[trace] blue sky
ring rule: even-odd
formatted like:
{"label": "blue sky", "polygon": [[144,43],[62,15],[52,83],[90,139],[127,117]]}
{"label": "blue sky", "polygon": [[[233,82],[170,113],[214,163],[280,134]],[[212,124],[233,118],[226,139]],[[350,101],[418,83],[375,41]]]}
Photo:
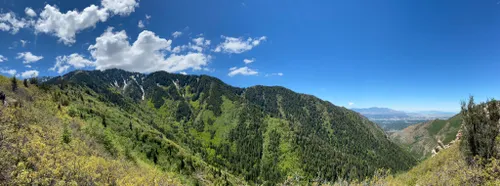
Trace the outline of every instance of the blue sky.
{"label": "blue sky", "polygon": [[[0,56],[0,69],[2,75],[11,76],[14,69],[18,76],[54,76],[76,69],[94,69],[119,68],[147,73],[156,70],[165,70],[176,73],[205,74],[217,77],[234,86],[245,87],[255,85],[277,85],[286,87],[298,92],[311,94],[341,106],[359,108],[377,106],[409,111],[429,110],[458,111],[460,101],[473,94],[480,100],[497,97],[500,90],[498,74],[500,67],[500,6],[497,0],[421,0],[417,1],[399,0],[366,1],[352,0],[337,1],[329,0],[314,1],[298,0],[293,1],[245,0],[171,0],[167,1],[147,0],[95,0],[91,1],[33,0],[1,0],[0,5]],[[172,36],[174,32],[183,33],[177,37]],[[144,28],[138,28],[140,20]]]}

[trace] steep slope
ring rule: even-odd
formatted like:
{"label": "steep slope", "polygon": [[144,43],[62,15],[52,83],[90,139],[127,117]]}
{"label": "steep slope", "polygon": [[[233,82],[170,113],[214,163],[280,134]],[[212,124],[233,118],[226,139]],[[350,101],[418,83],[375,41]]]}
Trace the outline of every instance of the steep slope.
{"label": "steep slope", "polygon": [[102,145],[110,157],[130,159],[152,165],[166,172],[172,172],[185,176],[184,183],[223,184],[234,184],[243,183],[240,177],[251,183],[270,185],[280,183],[289,176],[305,182],[312,180],[361,179],[371,175],[379,168],[391,169],[395,171],[406,170],[415,164],[415,159],[389,140],[382,129],[359,114],[309,95],[299,94],[281,87],[270,87],[258,86],[246,88],[238,88],[232,87],[215,78],[207,76],[189,76],[159,72],[146,75],[117,70],[105,71],[76,71],[50,80],[41,88],[51,95],[54,102],[59,103],[60,110],[70,118],[85,123],[82,131]]}
{"label": "steep slope", "polygon": [[455,139],[456,135],[460,129],[461,125],[461,115],[457,115],[447,120],[442,120],[438,119],[410,126],[400,131],[391,134],[391,139],[396,142],[406,147],[417,157],[423,159],[430,156],[432,150],[438,145],[438,141],[442,141],[445,145]]}
{"label": "steep slope", "polygon": [[194,184],[186,176],[173,172],[162,171],[153,165],[137,159],[133,160],[122,156],[113,156],[106,150],[106,146],[97,139],[90,136],[86,131],[90,124],[79,119],[70,117],[66,108],[58,106],[59,103],[54,101],[52,95],[31,84],[29,88],[23,86],[21,82],[17,83],[18,87],[15,92],[11,91],[11,81],[0,75],[0,92],[6,94],[7,100],[5,106],[0,99],[0,185],[129,185],[169,185]]}

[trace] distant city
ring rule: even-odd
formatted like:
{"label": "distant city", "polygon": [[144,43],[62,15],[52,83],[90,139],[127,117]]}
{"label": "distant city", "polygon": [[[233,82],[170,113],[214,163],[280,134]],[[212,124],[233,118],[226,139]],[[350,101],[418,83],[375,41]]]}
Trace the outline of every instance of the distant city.
{"label": "distant city", "polygon": [[409,126],[427,121],[432,120],[438,119],[445,120],[457,114],[452,112],[433,111],[429,111],[409,112],[399,111],[387,108],[372,107],[370,108],[356,108],[350,109],[357,112],[366,117],[370,120],[376,123],[385,130],[391,132],[404,129]]}

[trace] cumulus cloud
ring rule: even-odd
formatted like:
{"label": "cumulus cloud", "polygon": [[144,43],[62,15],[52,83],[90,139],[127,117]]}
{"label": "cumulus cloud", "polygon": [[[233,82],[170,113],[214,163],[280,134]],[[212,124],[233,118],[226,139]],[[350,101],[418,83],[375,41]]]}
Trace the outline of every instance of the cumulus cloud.
{"label": "cumulus cloud", "polygon": [[8,61],[8,58],[7,58],[2,55],[0,55],[0,62]]}
{"label": "cumulus cloud", "polygon": [[151,19],[151,16],[147,14],[146,13],[145,17],[147,20]]}
{"label": "cumulus cloud", "polygon": [[8,12],[10,13],[6,13],[0,14],[0,30],[5,31],[9,31],[12,33],[10,34],[15,34],[22,28],[24,28],[30,26],[31,22],[24,19],[18,19],[14,13],[12,12]]}
{"label": "cumulus cloud", "polygon": [[204,49],[208,49],[211,43],[211,41],[206,39],[202,37],[197,37],[199,38],[192,39],[192,41],[185,45],[182,45],[174,47],[171,52],[174,53],[179,53],[185,51],[190,51],[195,52],[202,53],[206,50]]}
{"label": "cumulus cloud", "polygon": [[51,34],[59,38],[60,41],[67,45],[70,45],[76,42],[75,38],[77,33],[85,29],[91,28],[95,27],[98,22],[105,22],[112,15],[119,15],[123,16],[128,15],[134,11],[138,4],[135,0],[102,0],[102,7],[94,5],[90,5],[80,12],[77,10],[67,11],[66,13],[62,13],[57,7],[49,5],[45,6],[44,10],[40,13],[40,17],[37,21],[35,27],[36,32]]}
{"label": "cumulus cloud", "polygon": [[267,38],[263,36],[259,38],[246,38],[248,39],[242,38],[237,38],[233,37],[221,36],[225,41],[221,43],[215,48],[214,52],[234,53],[235,54],[243,53],[243,52],[251,50],[254,47],[258,46],[261,42],[266,40]]}
{"label": "cumulus cloud", "polygon": [[39,71],[35,70],[29,70],[27,71],[26,71],[22,73],[21,72],[21,77],[24,78],[28,78],[37,77],[39,75]]}
{"label": "cumulus cloud", "polygon": [[195,43],[194,44],[190,43],[188,44],[188,48],[189,48],[195,51],[199,52],[203,52],[204,49],[209,47],[211,43],[211,41],[206,39],[202,37],[199,37],[191,40]]}
{"label": "cumulus cloud", "polygon": [[245,59],[243,60],[245,64],[249,64],[255,62],[255,58],[251,58],[253,59]]}
{"label": "cumulus cloud", "polygon": [[142,20],[139,20],[138,24],[138,28],[139,28],[143,29],[145,26]]}
{"label": "cumulus cloud", "polygon": [[142,31],[139,35],[136,41],[130,44],[129,39],[125,31],[114,32],[112,28],[108,28],[101,36],[96,39],[96,43],[90,46],[89,50],[92,56],[95,60],[96,69],[103,70],[113,68],[118,68],[131,71],[146,73],[161,70],[172,72],[177,72],[189,69],[200,70],[208,64],[211,58],[210,56],[199,52],[189,52],[185,54],[177,54],[172,52],[171,45],[172,41],[159,37],[152,32],[147,30]]}
{"label": "cumulus cloud", "polygon": [[183,33],[179,31],[176,31],[172,33],[172,36],[175,38],[180,37]]}
{"label": "cumulus cloud", "polygon": [[232,77],[236,75],[245,75],[243,76],[257,75],[258,73],[257,71],[249,68],[245,66],[246,67],[239,67],[241,68],[233,67],[229,69],[231,71],[227,75]]}
{"label": "cumulus cloud", "polygon": [[36,17],[37,15],[35,11],[31,8],[30,7],[26,7],[25,10],[25,14],[29,16],[30,17]]}
{"label": "cumulus cloud", "polygon": [[185,75],[187,75],[187,73],[183,71],[181,72],[180,73],[180,74]]}
{"label": "cumulus cloud", "polygon": [[78,69],[92,66],[96,66],[94,62],[88,59],[87,59],[79,54],[75,53],[72,54],[68,56],[60,56],[56,57],[56,64],[51,68],[48,70],[55,71],[60,74],[66,71],[71,67]]}
{"label": "cumulus cloud", "polygon": [[12,76],[16,75],[17,71],[13,69],[6,69],[0,68],[0,73],[7,74],[11,75]]}
{"label": "cumulus cloud", "polygon": [[139,6],[139,3],[134,0],[102,0],[102,6],[106,9],[110,11],[115,14],[124,16],[129,14],[135,11],[135,8]]}
{"label": "cumulus cloud", "polygon": [[23,53],[18,53],[18,57],[17,55],[16,59],[22,59],[24,64],[33,63],[38,61],[44,58],[42,57],[44,56],[38,56],[34,55],[30,52],[21,52]]}
{"label": "cumulus cloud", "polygon": [[5,31],[9,31],[10,30],[10,26],[5,23],[1,22],[0,23],[0,30]]}
{"label": "cumulus cloud", "polygon": [[79,12],[76,10],[69,11],[65,13],[61,13],[58,8],[50,5],[46,5],[44,9],[40,14],[40,18],[37,22],[35,28],[37,32],[45,33],[54,35],[58,37],[60,41],[67,45],[70,45],[76,42],[75,37],[76,33],[88,28],[95,27],[98,22],[104,22],[108,19],[109,15],[106,9],[99,8],[98,6],[94,5],[87,7],[81,12]]}
{"label": "cumulus cloud", "polygon": [[353,102],[349,102],[348,105],[351,106],[355,104]]}

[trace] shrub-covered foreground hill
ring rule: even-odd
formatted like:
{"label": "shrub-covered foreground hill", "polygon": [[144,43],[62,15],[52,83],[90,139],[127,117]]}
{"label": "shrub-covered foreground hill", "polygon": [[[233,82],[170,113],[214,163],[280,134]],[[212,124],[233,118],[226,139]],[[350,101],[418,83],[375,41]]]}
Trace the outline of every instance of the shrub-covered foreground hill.
{"label": "shrub-covered foreground hill", "polygon": [[417,163],[413,157],[388,140],[384,132],[375,124],[356,113],[308,95],[298,94],[284,88],[258,86],[247,88],[234,88],[210,76],[189,76],[159,72],[146,75],[118,70],[100,71],[76,71],[50,80],[39,86],[31,85],[27,89],[20,81],[18,90],[12,91],[11,82],[3,77],[0,82],[0,90],[6,92],[8,97],[23,103],[1,108],[2,138],[0,154],[2,161],[0,182],[16,184],[31,183],[50,184],[55,183],[100,184],[187,184],[220,185],[263,184],[270,185],[281,183],[290,178],[304,184],[310,181],[334,181],[340,178],[350,180],[367,178],[380,168],[403,171]]}

